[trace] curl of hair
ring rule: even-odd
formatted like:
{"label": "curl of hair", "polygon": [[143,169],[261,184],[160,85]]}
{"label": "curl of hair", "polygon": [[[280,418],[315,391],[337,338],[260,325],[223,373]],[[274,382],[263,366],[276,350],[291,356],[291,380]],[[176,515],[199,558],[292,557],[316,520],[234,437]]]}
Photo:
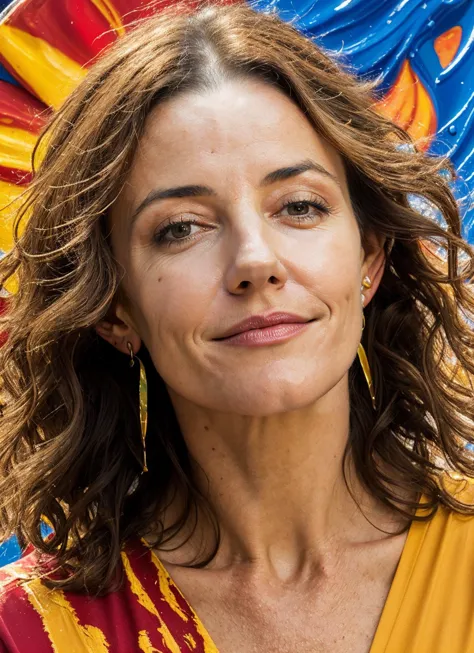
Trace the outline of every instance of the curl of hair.
{"label": "curl of hair", "polygon": [[[441,503],[457,511],[474,513],[437,481],[443,469],[473,477],[473,459],[465,445],[473,440],[473,388],[474,356],[472,279],[474,260],[470,246],[462,239],[459,209],[442,170],[450,167],[445,160],[424,154],[407,134],[374,109],[374,84],[360,80],[293,27],[272,14],[257,13],[247,6],[214,6],[195,10],[179,5],[138,22],[101,57],[51,121],[38,145],[45,155],[18,213],[14,248],[0,261],[0,283],[17,275],[19,291],[10,297],[0,325],[9,338],[0,351],[0,373],[5,406],[0,422],[0,538],[15,533],[22,544],[31,543],[40,553],[53,555],[58,568],[68,573],[47,582],[76,592],[103,593],[116,586],[120,551],[127,538],[143,533],[178,490],[185,499],[181,516],[157,536],[157,546],[163,546],[207,503],[193,482],[191,462],[165,387],[145,351],[143,355],[152,395],[147,442],[149,473],[141,476],[138,488],[131,496],[126,493],[140,470],[142,460],[138,410],[138,382],[125,357],[96,335],[94,325],[106,316],[116,298],[123,275],[109,247],[106,217],[125,180],[148,115],[154,106],[181,93],[213,90],[227,80],[252,78],[274,86],[297,103],[316,131],[342,155],[362,242],[369,231],[393,241],[379,289],[367,309],[363,340],[373,372],[378,408],[373,410],[358,362],[350,368],[351,426],[346,455],[352,455],[358,476],[372,494],[410,519],[419,504],[402,499],[407,486],[428,497],[432,515]],[[443,216],[440,222],[415,210],[408,200],[411,194],[422,196]],[[47,539],[40,533],[43,518],[51,523],[54,533]],[[442,246],[446,257],[434,254]]]}

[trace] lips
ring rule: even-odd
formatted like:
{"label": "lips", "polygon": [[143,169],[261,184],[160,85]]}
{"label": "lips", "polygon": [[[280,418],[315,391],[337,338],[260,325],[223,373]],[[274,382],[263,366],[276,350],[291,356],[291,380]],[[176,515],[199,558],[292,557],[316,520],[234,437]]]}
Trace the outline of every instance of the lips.
{"label": "lips", "polygon": [[312,319],[289,313],[280,312],[276,312],[268,315],[254,315],[234,325],[214,340],[222,340],[250,330],[261,329],[267,327],[271,327],[280,324],[286,324],[305,323],[313,320]]}

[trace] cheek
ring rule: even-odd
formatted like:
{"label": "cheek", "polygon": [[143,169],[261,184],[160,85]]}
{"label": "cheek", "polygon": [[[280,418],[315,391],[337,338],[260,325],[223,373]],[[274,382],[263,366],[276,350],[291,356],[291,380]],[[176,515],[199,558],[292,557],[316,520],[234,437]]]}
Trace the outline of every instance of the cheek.
{"label": "cheek", "polygon": [[166,350],[161,344],[182,346],[202,323],[205,317],[214,292],[212,280],[199,267],[199,263],[191,265],[181,264],[149,266],[135,276],[137,292],[137,303],[140,315],[138,326],[140,334],[149,350]]}
{"label": "cheek", "polygon": [[294,248],[288,257],[287,264],[291,269],[291,275],[297,283],[306,288],[317,298],[327,305],[331,312],[339,311],[353,303],[354,298],[360,297],[361,253],[361,244],[358,230],[356,226],[350,229],[323,229],[309,234],[307,238],[298,243],[296,257]]}

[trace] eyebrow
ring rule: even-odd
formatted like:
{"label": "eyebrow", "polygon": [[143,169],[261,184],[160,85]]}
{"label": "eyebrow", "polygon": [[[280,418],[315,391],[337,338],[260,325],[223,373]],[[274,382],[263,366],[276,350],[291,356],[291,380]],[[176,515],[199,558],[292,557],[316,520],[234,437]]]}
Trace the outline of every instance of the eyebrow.
{"label": "eyebrow", "polygon": [[[133,213],[130,220],[130,230],[141,212],[151,204],[161,200],[172,198],[186,198],[191,197],[216,196],[217,194],[213,189],[207,186],[199,185],[186,185],[164,189],[154,189],[144,199]],[[309,171],[313,171],[335,183],[338,187],[342,187],[337,177],[320,164],[311,160],[306,160],[294,165],[278,169],[266,175],[261,182],[260,186],[265,187],[300,175]]]}

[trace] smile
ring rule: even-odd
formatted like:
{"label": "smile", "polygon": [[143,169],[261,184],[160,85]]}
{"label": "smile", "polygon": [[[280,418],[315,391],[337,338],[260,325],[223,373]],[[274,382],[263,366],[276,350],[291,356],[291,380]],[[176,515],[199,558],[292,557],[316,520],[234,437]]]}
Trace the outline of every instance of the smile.
{"label": "smile", "polygon": [[219,338],[218,342],[225,344],[252,347],[266,346],[279,343],[285,342],[306,330],[309,324],[315,320],[311,320],[306,322],[284,323],[277,324],[260,328],[252,328],[224,338]]}

